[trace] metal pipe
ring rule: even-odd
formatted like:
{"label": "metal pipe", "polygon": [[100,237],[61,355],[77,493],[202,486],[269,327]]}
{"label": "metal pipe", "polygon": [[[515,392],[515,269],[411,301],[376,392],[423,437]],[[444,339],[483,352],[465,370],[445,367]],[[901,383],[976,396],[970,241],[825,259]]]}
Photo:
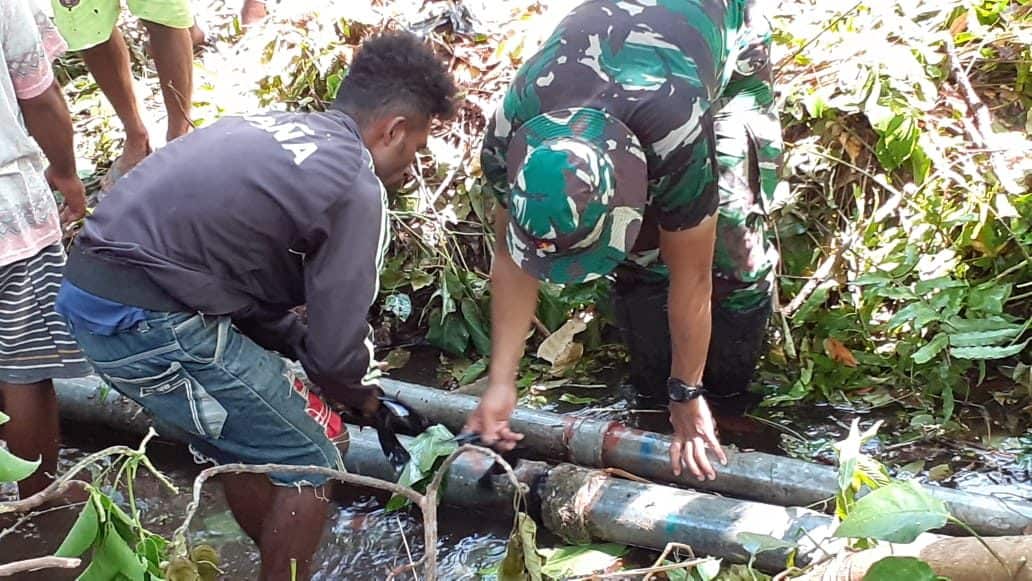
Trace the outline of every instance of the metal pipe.
{"label": "metal pipe", "polygon": [[[744,532],[763,534],[800,544],[795,563],[802,565],[827,552],[832,554],[842,546],[842,540],[831,536],[837,524],[830,516],[802,508],[789,508],[727,498],[689,490],[614,478],[604,472],[567,464],[555,465],[525,460],[518,463],[517,478],[535,489],[528,499],[531,511],[539,513],[546,528],[570,542],[581,543],[601,541],[661,550],[671,541],[689,545],[699,554],[718,556],[734,562],[747,563],[749,555],[738,535]],[[482,456],[468,452],[455,462],[446,477],[442,501],[448,505],[473,508],[487,515],[510,516],[513,509],[513,487],[505,475],[490,476],[487,484],[483,478],[493,463]],[[344,462],[349,472],[393,480],[397,474],[384,457],[373,432],[349,427],[351,442]],[[760,553],[756,561],[757,567],[770,571],[783,570],[788,556],[787,549]]]}
{"label": "metal pipe", "polygon": [[[837,493],[837,472],[832,468],[790,458],[757,452],[739,452],[732,449],[727,450],[728,466],[721,466],[715,462],[717,477],[714,481],[697,481],[686,472],[675,478],[669,466],[669,436],[629,428],[615,421],[606,421],[518,408],[510,421],[514,430],[525,435],[523,442],[536,456],[597,468],[619,468],[648,479],[784,506],[814,506],[828,503]],[[935,486],[926,486],[928,492],[947,503],[952,514],[982,535],[1021,535],[1032,523],[1032,502],[1005,499]],[[469,414],[479,402],[478,398],[394,380],[382,380],[384,391],[433,421],[441,423],[454,431],[460,430]]]}
{"label": "metal pipe", "polygon": [[[842,540],[832,537],[837,522],[829,516],[805,508],[784,507],[717,496],[701,492],[610,477],[606,472],[568,464],[553,465],[533,460],[521,460],[515,468],[517,480],[533,490],[527,499],[529,512],[538,515],[547,529],[571,542],[603,541],[660,550],[672,541],[687,544],[701,554],[717,556],[736,562],[748,562],[749,555],[738,535],[744,533],[763,534],[798,544],[795,562],[801,566],[826,553],[832,554],[842,546]],[[442,502],[450,505],[475,509],[488,516],[512,516],[514,487],[505,475],[489,475],[493,462],[481,454],[467,453],[454,463],[445,478]],[[107,392],[99,379],[55,380],[61,411],[64,417],[144,434],[150,422],[135,403],[114,391]],[[344,459],[349,472],[395,481],[398,473],[383,455],[374,431],[348,425],[350,444]],[[765,551],[756,556],[756,566],[767,571],[781,571],[788,555],[786,550]],[[935,535],[921,535],[922,542],[942,537]],[[539,415],[543,413],[521,409],[523,415]],[[402,435],[403,443],[412,439]]]}
{"label": "metal pipe", "polygon": [[109,387],[97,376],[92,375],[84,378],[70,379],[54,379],[54,384],[61,416],[71,420],[145,435],[150,424],[149,417],[137,404]]}

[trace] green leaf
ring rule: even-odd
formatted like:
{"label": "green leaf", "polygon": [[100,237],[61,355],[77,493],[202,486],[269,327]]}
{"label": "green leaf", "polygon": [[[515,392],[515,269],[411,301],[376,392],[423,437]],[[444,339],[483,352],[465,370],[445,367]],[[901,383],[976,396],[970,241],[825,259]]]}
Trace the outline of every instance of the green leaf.
{"label": "green leaf", "polygon": [[875,153],[879,161],[886,170],[891,171],[896,169],[911,156],[920,135],[920,130],[916,121],[913,116],[907,113],[897,113],[889,122],[888,126],[884,130],[875,146]]}
{"label": "green leaf", "polygon": [[954,347],[973,347],[995,345],[1009,342],[1016,338],[1020,332],[1021,328],[1008,328],[988,331],[979,331],[951,334],[949,337],[949,344]]}
{"label": "green leaf", "polygon": [[942,423],[944,424],[951,419],[955,408],[955,402],[953,388],[948,385],[943,388],[941,396],[942,396]]}
{"label": "green leaf", "polygon": [[917,282],[914,286],[914,292],[922,297],[933,290],[943,290],[953,288],[967,287],[967,283],[954,279],[949,276],[946,276]]}
{"label": "green leaf", "polygon": [[105,563],[116,572],[132,581],[144,581],[146,568],[134,551],[126,542],[109,521],[102,539],[93,556],[92,562],[100,561]]}
{"label": "green leaf", "polygon": [[12,454],[5,449],[0,448],[0,483],[18,482],[32,475],[39,467],[41,460],[30,461],[22,459]]}
{"label": "green leaf", "polygon": [[1002,313],[1004,304],[1011,293],[1012,288],[1012,284],[1008,283],[1001,284],[993,282],[989,282],[980,285],[972,289],[968,294],[967,303],[969,310],[993,314],[998,314]]}
{"label": "green leaf", "polygon": [[717,578],[720,573],[721,569],[722,560],[713,558],[698,564],[692,571],[691,576],[692,581],[711,581]]}
{"label": "green leaf", "polygon": [[862,581],[935,581],[939,578],[928,564],[915,557],[886,557],[874,563],[865,575]]}
{"label": "green leaf", "polygon": [[526,514],[521,512],[517,514],[516,525],[511,534],[507,546],[506,553],[502,560],[498,572],[498,581],[542,581],[542,562],[536,546],[536,523]]}
{"label": "green leaf", "polygon": [[563,547],[547,552],[547,558],[541,572],[546,576],[557,579],[578,576],[585,576],[608,570],[627,552],[627,547],[622,545],[611,543]]}
{"label": "green leaf", "polygon": [[832,289],[837,287],[838,283],[834,281],[828,281],[819,286],[803,303],[798,310],[792,317],[793,324],[797,325],[807,321],[812,314],[821,306],[826,302]]}
{"label": "green leaf", "polygon": [[949,343],[949,336],[944,333],[938,333],[934,338],[911,355],[915,363],[920,364],[926,363],[939,354]]}
{"label": "green leaf", "polygon": [[736,539],[751,556],[755,556],[763,552],[793,549],[797,547],[797,543],[783,540],[769,535],[746,532],[741,532],[736,535]]}
{"label": "green leaf", "polygon": [[461,305],[461,312],[469,332],[469,336],[474,346],[481,355],[489,356],[491,351],[491,339],[486,325],[478,307],[475,302],[467,298],[462,300]]}
{"label": "green leaf", "polygon": [[982,319],[969,319],[958,317],[951,317],[945,321],[948,326],[958,333],[963,333],[1009,329],[1020,330],[1022,326],[1007,321],[998,317],[990,317]]}
{"label": "green leaf", "polygon": [[1,411],[0,412],[0,425],[6,424],[10,419],[10,417],[5,414]]}
{"label": "green leaf", "polygon": [[912,325],[917,329],[919,329],[929,322],[935,321],[938,317],[938,312],[933,309],[929,306],[923,303],[912,303],[899,311],[891,318],[887,324],[888,329],[894,329],[908,322],[915,321],[921,321],[922,323]]}
{"label": "green leaf", "polygon": [[941,527],[946,523],[949,516],[945,503],[933,497],[918,484],[912,481],[893,483],[873,491],[859,500],[834,533],[837,537],[860,538],[872,538],[878,540],[901,543],[912,543],[921,533]]}
{"label": "green leaf", "polygon": [[950,350],[951,355],[959,359],[980,360],[986,360],[1007,358],[1022,352],[1028,344],[1029,339],[1022,343],[1004,347],[996,346],[964,347],[952,347]]}
{"label": "green leaf", "polygon": [[483,357],[470,365],[464,370],[458,381],[460,385],[467,385],[475,381],[482,376],[484,372],[488,369],[489,360],[487,357]]}
{"label": "green leaf", "polygon": [[[439,463],[458,448],[453,435],[444,425],[437,424],[429,428],[412,440],[406,447],[411,457],[399,476],[398,484],[424,490],[426,484],[432,477]],[[387,505],[387,510],[397,510],[409,504],[409,499],[399,495],[393,495]]]}
{"label": "green leaf", "polygon": [[60,546],[55,553],[55,557],[71,558],[78,557],[84,553],[96,540],[99,530],[99,519],[94,501],[91,498],[84,506],[72,528],[68,533]]}
{"label": "green leaf", "polygon": [[456,314],[450,313],[441,319],[439,310],[435,310],[431,317],[430,328],[426,336],[427,341],[436,347],[453,354],[460,355],[465,352],[470,340],[469,332],[462,318]]}

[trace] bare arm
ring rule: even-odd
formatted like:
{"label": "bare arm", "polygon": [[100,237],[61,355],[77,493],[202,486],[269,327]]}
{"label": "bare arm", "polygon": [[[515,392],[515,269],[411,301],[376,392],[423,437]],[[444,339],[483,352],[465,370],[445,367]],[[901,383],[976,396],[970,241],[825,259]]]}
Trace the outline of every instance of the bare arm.
{"label": "bare arm", "polygon": [[[660,245],[664,261],[669,267],[671,276],[668,303],[672,353],[671,375],[689,384],[701,385],[711,333],[712,266],[716,227],[716,215],[703,220],[698,226],[684,231],[661,231]],[[679,475],[684,465],[700,479],[715,478],[715,473],[705,453],[707,447],[711,447],[722,462],[727,461],[715,435],[712,417],[705,399],[701,397],[688,402],[670,404],[671,420],[675,430],[675,438],[671,448],[671,460],[674,473]]]}
{"label": "bare arm", "polygon": [[47,179],[51,186],[61,192],[65,199],[65,205],[61,213],[62,222],[67,223],[80,219],[85,214],[85,189],[76,172],[72,122],[64,99],[56,80],[47,89],[35,97],[19,100],[26,127],[30,135],[36,140],[50,164],[46,172]]}
{"label": "bare arm", "polygon": [[525,341],[536,307],[539,281],[521,270],[512,260],[507,249],[505,233],[509,218],[508,210],[499,207],[495,214],[495,254],[491,274],[492,343],[489,376],[489,387],[477,409],[471,415],[464,430],[479,433],[484,441],[489,444],[497,442],[500,449],[511,449],[522,436],[511,431],[507,422],[516,404],[516,391],[515,382],[520,360],[524,351]]}

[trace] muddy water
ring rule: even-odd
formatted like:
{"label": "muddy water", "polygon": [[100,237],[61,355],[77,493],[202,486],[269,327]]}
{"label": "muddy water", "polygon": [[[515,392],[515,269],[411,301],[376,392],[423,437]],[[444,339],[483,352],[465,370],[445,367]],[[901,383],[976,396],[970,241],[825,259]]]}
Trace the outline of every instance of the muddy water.
{"label": "muddy water", "polygon": [[[418,512],[386,513],[383,508],[386,497],[357,491],[338,499],[316,558],[314,580],[384,580],[388,571],[409,561],[409,553],[417,559],[423,552],[422,529]],[[438,554],[442,579],[475,579],[477,571],[496,563],[503,556],[508,524],[443,509],[440,515]],[[192,483],[199,469],[180,445],[155,440],[148,450],[155,463],[181,490],[177,496],[141,470],[137,486],[138,501],[145,525],[152,531],[169,536],[181,523],[187,507]],[[226,580],[257,578],[259,556],[255,547],[235,523],[217,484],[206,485],[202,507],[194,520],[193,542],[212,544],[219,551]],[[47,554],[55,549],[73,522],[78,508],[49,514],[20,526],[15,533],[0,540],[0,563]],[[88,426],[65,425],[66,448],[62,452],[61,468],[66,469],[86,454],[111,445],[138,441],[138,437],[97,430]],[[29,580],[72,579],[75,574],[63,575],[48,571],[19,577]]]}

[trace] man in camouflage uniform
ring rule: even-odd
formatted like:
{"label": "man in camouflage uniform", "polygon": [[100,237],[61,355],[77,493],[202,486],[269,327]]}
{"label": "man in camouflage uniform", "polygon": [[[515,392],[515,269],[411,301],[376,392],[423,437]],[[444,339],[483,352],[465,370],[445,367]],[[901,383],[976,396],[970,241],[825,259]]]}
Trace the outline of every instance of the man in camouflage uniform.
{"label": "man in camouflage uniform", "polygon": [[482,157],[483,171],[503,207],[496,214],[496,258],[492,270],[493,328],[490,387],[465,427],[505,450],[522,437],[507,426],[515,401],[515,374],[535,307],[539,280],[570,284],[613,275],[616,313],[631,353],[631,381],[641,396],[668,397],[675,436],[671,451],[672,468],[678,475],[685,466],[698,478],[716,477],[704,449],[724,460],[704,393],[725,397],[743,394],[754,372],[770,312],[773,268],[778,256],[768,241],[763,221],[776,184],[781,132],[773,106],[769,56],[770,30],[750,0],[591,0],[576,8],[519,71],[487,130]]}

